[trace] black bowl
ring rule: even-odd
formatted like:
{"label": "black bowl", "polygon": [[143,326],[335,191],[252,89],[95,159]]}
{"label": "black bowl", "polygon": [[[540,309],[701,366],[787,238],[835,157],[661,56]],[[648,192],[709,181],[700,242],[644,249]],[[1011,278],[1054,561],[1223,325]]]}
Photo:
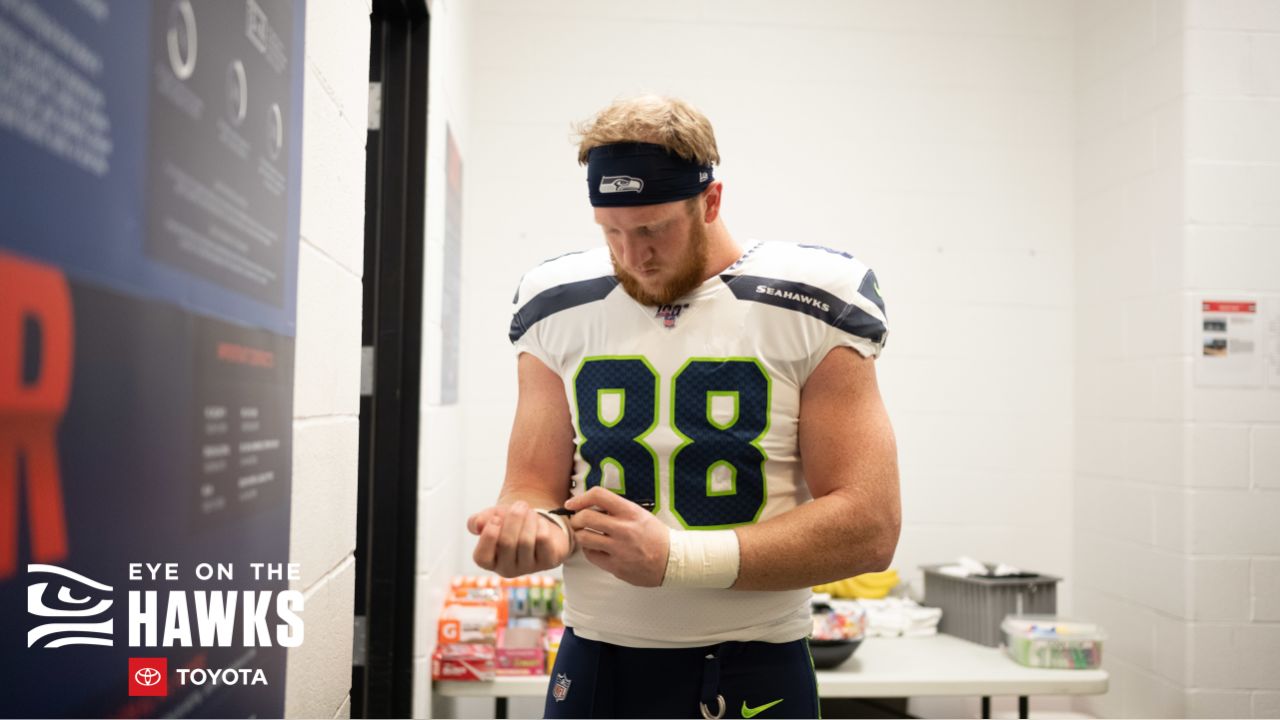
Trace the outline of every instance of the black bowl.
{"label": "black bowl", "polygon": [[823,640],[809,639],[809,645],[815,669],[828,669],[836,667],[848,660],[861,643],[863,639],[839,640]]}

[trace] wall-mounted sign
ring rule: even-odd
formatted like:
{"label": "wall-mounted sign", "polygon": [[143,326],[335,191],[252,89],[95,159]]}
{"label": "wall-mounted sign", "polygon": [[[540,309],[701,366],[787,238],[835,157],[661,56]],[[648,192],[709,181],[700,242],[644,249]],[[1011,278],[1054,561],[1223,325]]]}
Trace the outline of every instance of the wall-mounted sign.
{"label": "wall-mounted sign", "polygon": [[1268,383],[1268,375],[1276,375],[1275,365],[1278,361],[1276,343],[1276,321],[1257,298],[1206,298],[1201,301],[1195,329],[1198,353],[1195,364],[1196,385],[1204,387],[1262,387]]}

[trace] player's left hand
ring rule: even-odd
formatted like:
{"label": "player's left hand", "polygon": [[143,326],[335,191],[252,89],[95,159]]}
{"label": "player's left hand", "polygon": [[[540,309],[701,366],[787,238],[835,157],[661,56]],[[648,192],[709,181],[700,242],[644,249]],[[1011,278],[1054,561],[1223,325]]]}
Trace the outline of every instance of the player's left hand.
{"label": "player's left hand", "polygon": [[604,487],[598,486],[566,501],[565,507],[576,512],[570,519],[578,544],[589,561],[627,583],[642,587],[655,587],[661,585],[666,571],[669,547],[669,529],[649,511]]}

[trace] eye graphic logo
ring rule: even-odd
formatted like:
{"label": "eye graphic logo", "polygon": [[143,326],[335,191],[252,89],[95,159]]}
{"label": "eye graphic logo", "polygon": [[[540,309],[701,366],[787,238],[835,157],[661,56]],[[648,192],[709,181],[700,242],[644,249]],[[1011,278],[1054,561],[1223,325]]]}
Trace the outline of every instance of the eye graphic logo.
{"label": "eye graphic logo", "polygon": [[129,696],[167,696],[167,658],[131,658],[129,660]]}
{"label": "eye graphic logo", "polygon": [[89,645],[112,646],[113,621],[107,612],[112,606],[111,587],[64,568],[45,564],[29,564],[27,568],[29,579],[27,593],[29,614],[46,620],[28,631],[28,647],[56,648],[71,645]]}

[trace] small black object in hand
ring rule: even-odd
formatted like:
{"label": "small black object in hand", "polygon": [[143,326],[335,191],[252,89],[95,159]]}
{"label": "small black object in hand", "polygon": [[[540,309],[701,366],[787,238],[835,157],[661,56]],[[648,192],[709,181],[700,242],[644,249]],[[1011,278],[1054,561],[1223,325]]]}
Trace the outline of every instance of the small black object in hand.
{"label": "small black object in hand", "polygon": [[[568,517],[574,515],[576,511],[561,507],[548,510],[549,513]],[[656,507],[656,503],[647,501],[635,503],[647,511],[651,511]]]}

